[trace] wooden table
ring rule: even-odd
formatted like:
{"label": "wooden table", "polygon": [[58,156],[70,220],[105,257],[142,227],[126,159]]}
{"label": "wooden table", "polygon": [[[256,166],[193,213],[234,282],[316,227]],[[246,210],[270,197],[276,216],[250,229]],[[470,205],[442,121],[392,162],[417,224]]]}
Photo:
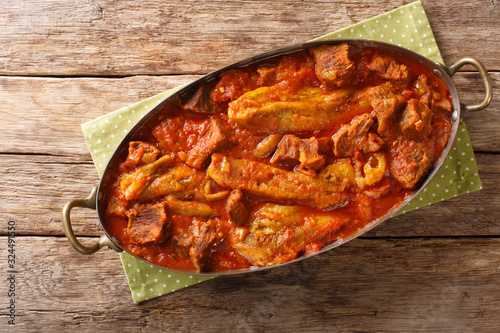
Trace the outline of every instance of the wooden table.
{"label": "wooden table", "polygon": [[[497,1],[426,1],[422,2],[447,65],[466,55],[479,58],[489,70],[494,88],[494,100],[486,110],[464,115],[476,155],[484,189],[394,218],[365,236],[307,261],[255,274],[217,278],[135,306],[132,300],[118,255],[109,249],[87,257],[75,252],[63,234],[60,210],[69,199],[85,197],[99,180],[81,133],[80,124],[126,105],[187,82],[223,65],[280,46],[302,42],[403,5],[409,1],[354,1],[182,1],[84,0],[78,1],[5,0],[0,11],[0,109],[1,116],[0,177],[1,256],[0,331],[46,332],[65,331],[373,331],[494,332],[500,327],[500,175],[500,6]],[[8,326],[9,286],[7,221],[16,222],[15,326]],[[472,68],[466,68],[454,77],[464,103],[481,101],[484,93],[478,73]],[[73,212],[75,233],[86,243],[102,234],[93,212],[80,210]]]}

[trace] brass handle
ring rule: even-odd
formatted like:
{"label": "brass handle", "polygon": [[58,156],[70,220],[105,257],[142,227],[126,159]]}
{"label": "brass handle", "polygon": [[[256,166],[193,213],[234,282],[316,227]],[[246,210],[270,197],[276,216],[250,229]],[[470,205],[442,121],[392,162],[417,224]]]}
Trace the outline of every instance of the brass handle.
{"label": "brass handle", "polygon": [[65,233],[66,236],[73,247],[79,252],[86,255],[89,255],[94,253],[106,246],[118,252],[123,251],[115,244],[104,234],[100,238],[99,240],[90,246],[85,246],[80,243],[77,239],[73,231],[71,224],[70,215],[72,208],[77,207],[93,209],[96,210],[96,201],[97,191],[98,187],[96,186],[92,191],[89,197],[85,199],[77,199],[71,200],[67,203],[63,209],[62,216],[62,221]]}
{"label": "brass handle", "polygon": [[478,60],[474,58],[470,57],[466,57],[459,60],[454,64],[446,69],[450,77],[454,75],[463,65],[469,64],[473,66],[478,70],[483,82],[485,87],[485,91],[486,95],[484,99],[481,103],[472,105],[462,105],[463,109],[465,112],[481,110],[485,108],[490,104],[492,97],[492,86],[490,78],[486,69],[482,63]]}

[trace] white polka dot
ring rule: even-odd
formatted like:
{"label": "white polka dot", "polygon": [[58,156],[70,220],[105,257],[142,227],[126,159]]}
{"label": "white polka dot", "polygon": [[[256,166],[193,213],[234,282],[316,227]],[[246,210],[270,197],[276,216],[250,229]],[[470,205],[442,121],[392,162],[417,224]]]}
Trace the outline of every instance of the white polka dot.
{"label": "white polka dot", "polygon": [[458,186],[456,187],[460,189],[462,187],[460,185],[456,185]]}
{"label": "white polka dot", "polygon": [[379,36],[384,37],[384,35],[382,34]]}
{"label": "white polka dot", "polygon": [[137,281],[135,280],[137,279],[133,278],[133,282]]}
{"label": "white polka dot", "polygon": [[188,277],[191,279],[193,279],[193,276],[191,275]]}
{"label": "white polka dot", "polygon": [[462,163],[458,162],[456,163],[459,165]]}
{"label": "white polka dot", "polygon": [[162,269],[159,269],[159,273],[162,273]]}
{"label": "white polka dot", "polygon": [[129,125],[131,122],[131,120],[128,120]]}
{"label": "white polka dot", "polygon": [[404,27],[408,28],[410,26],[407,25]]}
{"label": "white polka dot", "polygon": [[451,155],[449,157],[450,160],[453,159]]}
{"label": "white polka dot", "polygon": [[469,167],[466,167],[466,171],[470,170],[469,169]]}
{"label": "white polka dot", "polygon": [[452,147],[454,148],[452,149],[456,151],[458,149],[456,147]]}
{"label": "white polka dot", "polygon": [[179,283],[181,281],[177,280],[176,279],[176,283]]}
{"label": "white polka dot", "polygon": [[484,188],[481,186],[480,189],[481,190]]}
{"label": "white polka dot", "polygon": [[438,184],[436,184],[436,187],[440,187],[440,185]]}
{"label": "white polka dot", "polygon": [[140,272],[140,269],[137,269],[137,272]]}
{"label": "white polka dot", "polygon": [[445,165],[445,168],[448,169],[448,165]]}
{"label": "white polka dot", "polygon": [[113,138],[114,138],[114,135],[112,133],[110,137]]}
{"label": "white polka dot", "polygon": [[450,184],[454,182],[452,180],[448,181],[450,182]]}
{"label": "white polka dot", "polygon": [[97,142],[100,143],[101,143],[101,140],[99,138]]}
{"label": "white polka dot", "polygon": [[341,37],[341,34],[338,34],[338,37]]}
{"label": "white polka dot", "polygon": [[449,190],[447,189],[445,189],[445,191],[447,194]]}
{"label": "white polka dot", "polygon": [[124,130],[124,133],[128,132],[126,131],[128,130]]}
{"label": "white polka dot", "polygon": [[118,128],[118,125],[115,125],[115,128]]}
{"label": "white polka dot", "polygon": [[360,39],[362,36],[362,34],[359,34]]}
{"label": "white polka dot", "polygon": [[172,292],[176,291],[174,290],[176,289],[172,289]]}
{"label": "white polka dot", "polygon": [[162,296],[161,292],[160,294],[159,292],[158,296]]}
{"label": "white polka dot", "polygon": [[105,120],[106,123],[109,123],[109,120]]}
{"label": "white polka dot", "polygon": [[145,286],[144,282],[143,284],[142,282],[141,286]]}
{"label": "white polka dot", "polygon": [[427,190],[427,188],[424,188],[424,192],[428,191]]}
{"label": "white polka dot", "polygon": [[435,197],[435,193],[432,193],[432,196]]}
{"label": "white polka dot", "polygon": [[171,274],[168,274],[168,278],[172,277],[171,276]]}
{"label": "white polka dot", "polygon": [[412,15],[409,15],[410,20],[412,17]]}
{"label": "white polka dot", "polygon": [[474,172],[474,176],[477,176],[479,174],[475,173]]}
{"label": "white polka dot", "polygon": [[110,144],[106,144],[108,145],[105,147],[109,148],[110,146]]}
{"label": "white polka dot", "polygon": [[396,31],[394,28],[393,30],[394,34]]}
{"label": "white polka dot", "polygon": [[148,105],[145,105],[144,108],[148,108]]}
{"label": "white polka dot", "polygon": [[389,42],[392,42],[392,39],[389,39]]}
{"label": "white polka dot", "polygon": [[153,290],[153,288],[150,288],[151,293]]}
{"label": "white polka dot", "polygon": [[94,149],[94,153],[98,152],[97,151],[97,149]]}
{"label": "white polka dot", "polygon": [[[388,15],[388,18],[391,18],[391,15]],[[378,21],[377,22],[378,24]]]}
{"label": "white polka dot", "polygon": [[158,279],[154,279],[155,282],[158,282]]}
{"label": "white polka dot", "polygon": [[402,34],[403,39],[405,36],[405,34]]}
{"label": "white polka dot", "polygon": [[398,25],[400,22],[400,20],[397,20]]}
{"label": "white polka dot", "polygon": [[140,293],[137,293],[137,296],[140,296]]}
{"label": "white polka dot", "polygon": [[424,199],[421,197],[418,199],[421,201]]}
{"label": "white polka dot", "polygon": [[120,114],[119,116],[120,120],[122,117]]}
{"label": "white polka dot", "polygon": [[131,267],[131,264],[128,264],[128,267]]}
{"label": "white polka dot", "polygon": [[99,164],[99,167],[102,167],[102,164]]}
{"label": "white polka dot", "polygon": [[366,28],[366,25],[364,23],[363,28]]}
{"label": "white polka dot", "polygon": [[92,138],[92,135],[90,134],[87,136],[90,138]]}
{"label": "white polka dot", "polygon": [[149,277],[149,274],[146,274],[146,277]]}
{"label": "white polka dot", "polygon": [[103,157],[106,157],[106,154],[103,154]]}
{"label": "white polka dot", "polygon": [[444,178],[444,175],[441,175],[441,178]]}
{"label": "white polka dot", "polygon": [[428,48],[428,51],[431,52],[433,50],[430,48]]}
{"label": "white polka dot", "polygon": [[135,113],[135,110],[132,110],[131,113]]}
{"label": "white polka dot", "polygon": [[352,29],[349,31],[352,33],[355,31]]}
{"label": "white polka dot", "polygon": [[471,181],[470,184],[473,185],[474,185],[474,182]]}
{"label": "white polka dot", "polygon": [[370,31],[373,33],[376,31],[373,29]]}
{"label": "white polka dot", "polygon": [[471,161],[474,161],[474,158],[471,158]]}
{"label": "white polka dot", "polygon": [[387,25],[384,25],[384,28],[387,28]]}

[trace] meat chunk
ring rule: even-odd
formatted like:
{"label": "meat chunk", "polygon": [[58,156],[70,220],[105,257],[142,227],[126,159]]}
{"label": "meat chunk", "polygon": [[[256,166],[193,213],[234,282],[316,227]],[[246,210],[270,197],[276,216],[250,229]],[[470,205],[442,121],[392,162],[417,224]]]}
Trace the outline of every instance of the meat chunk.
{"label": "meat chunk", "polygon": [[374,133],[370,132],[371,127],[374,121],[369,114],[362,114],[353,119],[350,124],[342,125],[338,132],[333,135],[332,140],[334,144],[334,152],[336,156],[343,157],[352,156],[356,151],[373,152],[380,150],[384,143],[384,142],[379,136]]}
{"label": "meat chunk", "polygon": [[268,87],[261,87],[246,93],[236,100],[229,104],[228,117],[248,129],[261,133],[269,133],[276,132],[280,133],[314,131],[328,128],[346,106],[346,102],[353,93],[353,89],[339,89],[326,94],[321,88],[305,88],[290,94],[279,85]]}
{"label": "meat chunk", "polygon": [[200,169],[212,153],[227,147],[231,145],[233,141],[231,134],[225,129],[221,121],[212,118],[210,127],[193,148],[189,152],[185,163],[195,168]]}
{"label": "meat chunk", "polygon": [[221,186],[233,189],[241,189],[252,195],[264,197],[274,200],[290,200],[320,209],[325,209],[337,205],[345,203],[347,196],[345,189],[348,184],[342,182],[336,183],[323,178],[311,176],[284,170],[279,168],[273,167],[263,163],[241,159],[234,159],[217,153],[212,156],[212,160],[207,170],[207,174],[217,183]]}
{"label": "meat chunk", "polygon": [[278,145],[276,151],[270,161],[271,163],[292,164],[300,163],[296,171],[307,173],[318,171],[325,165],[325,157],[319,154],[319,141],[314,137],[303,139],[291,134],[289,134],[284,136]]}
{"label": "meat chunk", "polygon": [[453,108],[451,101],[447,99],[442,99],[444,100],[439,100],[437,101],[433,100],[432,105],[432,110],[441,110],[445,111],[450,112],[454,109]]}
{"label": "meat chunk", "polygon": [[127,212],[128,222],[126,232],[131,241],[138,244],[142,244],[161,241],[164,237],[164,228],[167,221],[167,217],[165,209],[165,203],[161,202],[156,204],[138,204],[129,212]]}
{"label": "meat chunk", "polygon": [[432,163],[421,144],[411,140],[403,138],[401,142],[391,146],[388,153],[389,165],[389,171],[395,179],[405,187],[411,189],[415,187],[423,176],[431,166]]}
{"label": "meat chunk", "polygon": [[346,42],[338,45],[324,45],[309,49],[309,51],[316,63],[315,71],[318,78],[324,86],[331,88],[337,88],[349,84],[350,80],[355,69],[355,63],[349,59],[348,54],[349,48]]}
{"label": "meat chunk", "polygon": [[415,95],[420,101],[422,103],[430,107],[433,96],[432,95],[432,88],[428,80],[426,75],[422,74],[418,78],[413,84],[412,91],[413,91]]}
{"label": "meat chunk", "polygon": [[247,218],[249,213],[244,203],[244,199],[243,192],[238,189],[232,191],[227,200],[226,207],[226,212],[228,216],[229,221],[237,225],[243,225]]}
{"label": "meat chunk", "polygon": [[400,87],[404,87],[408,85],[411,80],[411,75],[406,65],[400,64],[390,56],[382,55],[378,53],[375,53],[370,62],[368,66],[369,70],[373,71],[379,78],[390,81],[394,84]]}
{"label": "meat chunk", "polygon": [[194,94],[189,97],[182,105],[183,109],[198,113],[213,114],[215,111],[214,105],[212,103],[210,97],[210,89],[207,84],[202,83],[198,89],[196,90]]}
{"label": "meat chunk", "polygon": [[424,137],[428,135],[432,132],[432,127],[431,123],[432,113],[428,106],[418,100],[413,98],[408,101],[406,107],[403,112],[402,117],[400,121],[400,127],[404,135],[408,138],[416,140]]}
{"label": "meat chunk", "polygon": [[191,261],[198,271],[202,271],[207,262],[213,245],[214,245],[216,238],[216,222],[213,218],[206,221],[195,219],[193,225],[190,229],[192,236],[193,236],[190,249],[189,250],[189,256]]}
{"label": "meat chunk", "polygon": [[158,148],[151,144],[145,142],[139,141],[131,141],[129,144],[129,150],[128,148],[129,153],[124,163],[125,167],[133,168],[154,162],[159,154],[160,152]]}
{"label": "meat chunk", "polygon": [[393,126],[392,122],[394,118],[394,114],[401,108],[404,107],[406,100],[404,96],[396,91],[391,83],[387,82],[382,85],[368,88],[366,94],[368,100],[378,121],[378,134],[391,135],[390,131]]}
{"label": "meat chunk", "polygon": [[313,243],[326,234],[332,234],[350,220],[349,215],[333,214],[326,212],[318,212],[312,215],[307,207],[281,205],[268,203],[255,207],[250,216],[249,231],[243,239],[232,244],[234,248],[254,265],[261,266],[270,266],[291,260],[304,250],[308,243]]}

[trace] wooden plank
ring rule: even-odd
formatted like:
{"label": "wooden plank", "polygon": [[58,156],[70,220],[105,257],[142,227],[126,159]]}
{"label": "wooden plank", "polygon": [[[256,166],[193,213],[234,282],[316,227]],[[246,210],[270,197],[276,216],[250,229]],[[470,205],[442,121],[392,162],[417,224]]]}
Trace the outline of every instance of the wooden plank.
{"label": "wooden plank", "polygon": [[[16,329],[25,332],[36,332],[42,327],[47,331],[89,330],[94,331],[199,331],[203,332],[228,331],[281,331],[289,329],[304,331],[464,332],[494,332],[500,324],[498,313],[500,302],[499,278],[500,240],[495,238],[463,239],[359,239],[321,255],[295,264],[257,273],[217,278],[146,302],[139,306],[133,304],[117,254],[110,250],[87,256],[76,253],[64,239],[51,237],[18,237],[16,245],[17,262],[16,285]],[[0,237],[0,252],[6,254],[6,237]],[[2,303],[6,305],[6,283],[2,283]]]}
{"label": "wooden plank", "polygon": [[[0,203],[0,217],[18,222],[18,233],[26,235],[63,235],[61,223],[61,211],[66,202],[72,199],[87,197],[92,189],[98,182],[98,175],[91,164],[67,162],[65,158],[48,156],[0,155]],[[500,218],[498,214],[500,203],[500,155],[479,154],[477,158],[480,176],[483,184],[483,190],[462,196],[408,213],[387,221],[371,232],[368,236],[389,237],[488,235],[500,235]],[[100,235],[102,232],[98,224],[95,211],[75,208],[72,214],[73,227],[77,235]],[[6,229],[0,229],[0,233],[5,235]]]}
{"label": "wooden plank", "polygon": [[[91,161],[81,130],[80,124],[163,91],[192,81],[200,76],[136,76],[120,79],[86,78],[68,78],[64,79],[44,78],[0,77],[0,117],[2,121],[1,133],[3,142],[0,148],[0,153],[19,153],[61,155],[77,157],[86,162]],[[482,151],[500,152],[500,132],[496,127],[500,122],[500,99],[495,98],[487,109],[465,116],[474,149]],[[463,103],[472,104],[484,99],[483,84],[476,73],[457,73],[455,79]],[[495,97],[500,95],[500,73],[492,72],[491,75]]]}
{"label": "wooden plank", "polygon": [[[3,23],[0,33],[0,75],[83,75],[180,74],[201,74],[243,58],[282,46],[303,42],[393,9],[412,1],[327,1],[307,2],[290,0],[269,2],[264,0],[252,1],[158,1],[108,0],[84,1],[75,3],[59,0],[49,1],[33,0],[21,1],[10,0],[3,3],[0,19]],[[497,51],[500,47],[500,10],[495,1],[476,1],[427,1],[423,2],[446,62],[450,64],[463,56],[475,56],[483,60],[488,68],[498,70]]]}
{"label": "wooden plank", "polygon": [[194,80],[197,76],[137,76],[120,79],[106,79],[86,78],[70,79],[6,77],[0,77],[0,118],[2,122],[1,132],[3,143],[0,149],[1,153],[20,153],[77,156],[83,161],[90,162],[91,158],[81,131],[81,124],[98,117],[167,90]]}

